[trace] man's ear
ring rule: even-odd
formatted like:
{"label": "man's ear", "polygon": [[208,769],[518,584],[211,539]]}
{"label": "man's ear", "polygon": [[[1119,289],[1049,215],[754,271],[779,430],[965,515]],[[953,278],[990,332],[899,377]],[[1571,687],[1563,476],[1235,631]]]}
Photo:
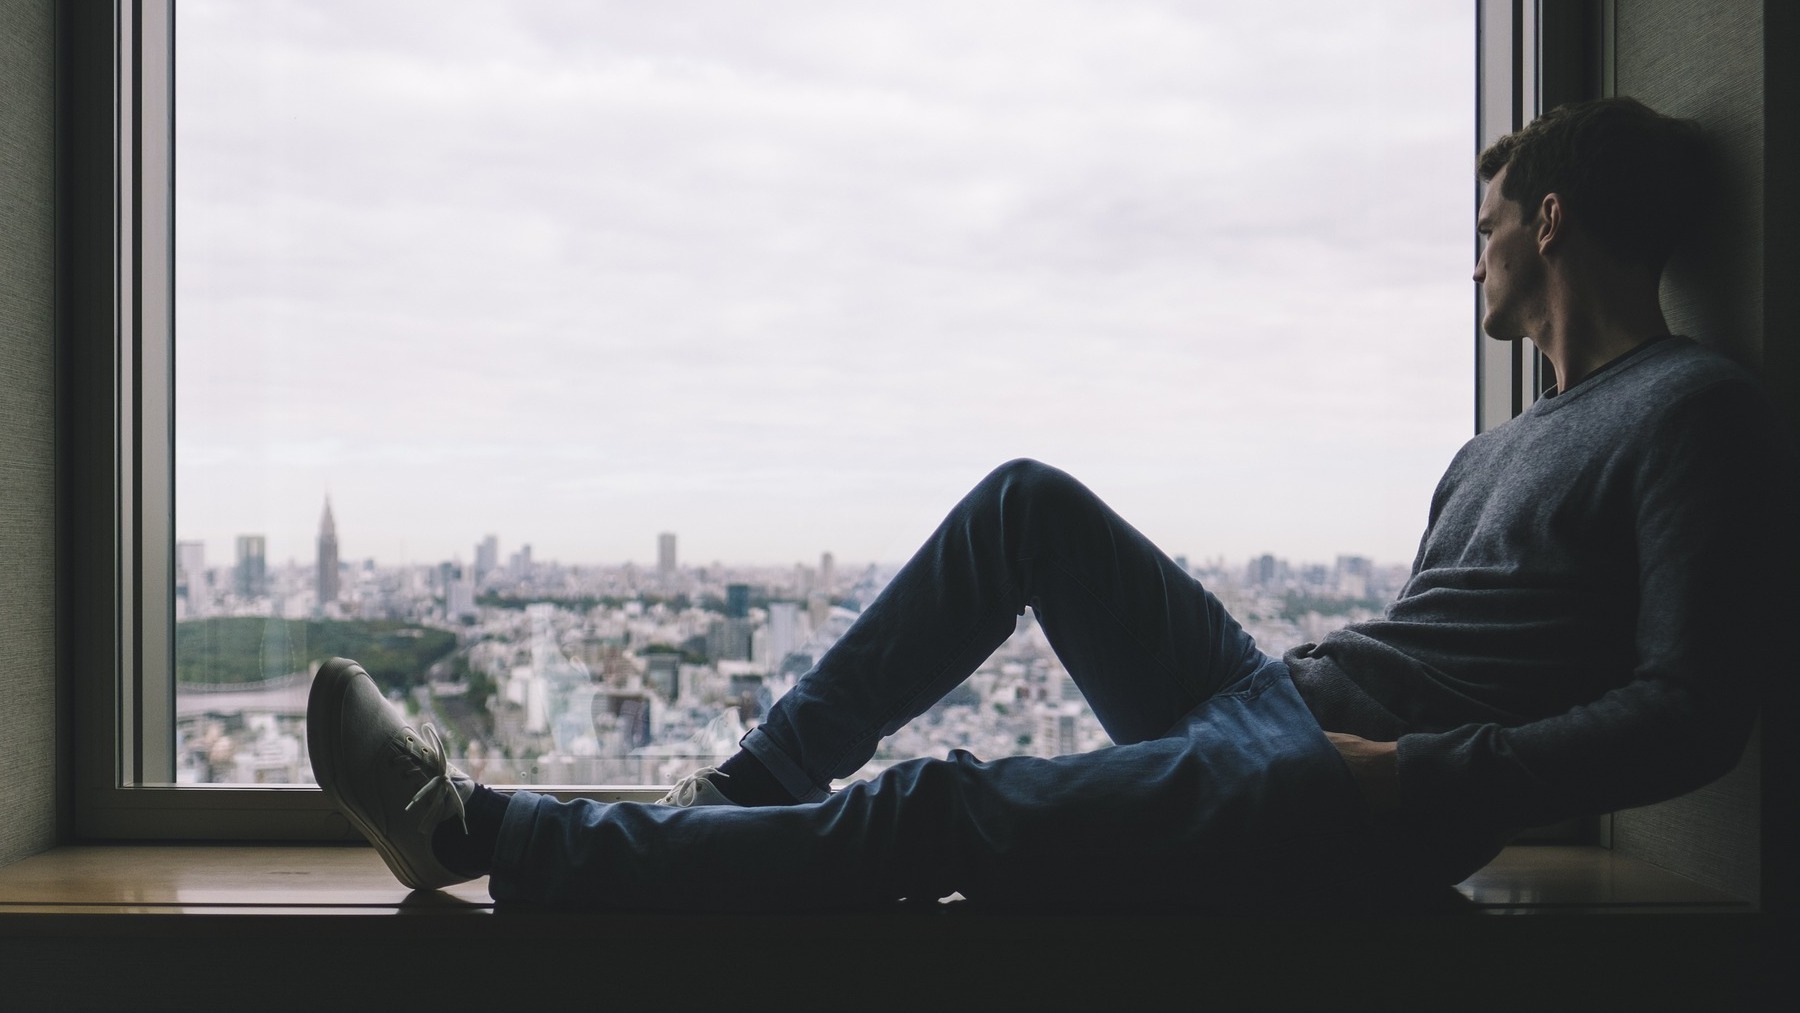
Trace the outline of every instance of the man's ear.
{"label": "man's ear", "polygon": [[1538,209],[1536,241],[1540,255],[1546,254],[1558,246],[1565,238],[1568,227],[1564,203],[1558,194],[1551,192],[1544,196]]}

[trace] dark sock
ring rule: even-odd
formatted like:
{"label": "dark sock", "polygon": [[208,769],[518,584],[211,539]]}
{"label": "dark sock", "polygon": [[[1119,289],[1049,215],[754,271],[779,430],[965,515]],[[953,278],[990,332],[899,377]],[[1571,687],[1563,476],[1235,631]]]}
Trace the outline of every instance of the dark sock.
{"label": "dark sock", "polygon": [[511,796],[478,783],[465,804],[467,834],[462,822],[454,818],[443,821],[433,832],[432,849],[435,856],[450,871],[473,878],[488,874],[491,870],[501,824]]}
{"label": "dark sock", "polygon": [[735,754],[719,765],[718,770],[725,777],[714,782],[714,786],[735,804],[748,807],[788,805],[796,804],[799,800],[784,788],[755,756],[740,748]]}

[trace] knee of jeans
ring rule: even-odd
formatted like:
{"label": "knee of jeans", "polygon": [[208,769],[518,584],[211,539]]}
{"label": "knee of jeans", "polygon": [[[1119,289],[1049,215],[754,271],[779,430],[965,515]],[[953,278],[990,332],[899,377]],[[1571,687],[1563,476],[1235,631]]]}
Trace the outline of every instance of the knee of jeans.
{"label": "knee of jeans", "polygon": [[1049,466],[1032,458],[1021,457],[1009,460],[994,468],[985,479],[985,483],[1007,485],[1011,485],[1030,480],[1035,473],[1053,469]]}
{"label": "knee of jeans", "polygon": [[1085,492],[1085,488],[1066,472],[1031,458],[1018,458],[1002,464],[990,474],[986,483],[1004,497],[1021,497],[1027,501],[1036,501],[1049,496],[1065,495],[1072,492]]}

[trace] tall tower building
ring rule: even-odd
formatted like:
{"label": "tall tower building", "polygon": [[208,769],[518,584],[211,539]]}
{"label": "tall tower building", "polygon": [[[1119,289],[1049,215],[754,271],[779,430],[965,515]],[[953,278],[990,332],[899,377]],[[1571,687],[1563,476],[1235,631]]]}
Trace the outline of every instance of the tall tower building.
{"label": "tall tower building", "polygon": [[750,597],[750,588],[747,584],[733,583],[726,586],[726,614],[727,618],[743,619],[748,617]]}
{"label": "tall tower building", "polygon": [[1041,705],[1036,715],[1036,726],[1033,745],[1035,754],[1042,757],[1052,757],[1080,752],[1081,715],[1078,705],[1067,703],[1047,703]]}
{"label": "tall tower building", "polygon": [[235,589],[239,597],[248,599],[260,597],[267,592],[266,541],[264,535],[238,535],[236,541]]}
{"label": "tall tower building", "polygon": [[185,611],[184,618],[198,618],[206,615],[210,590],[204,560],[204,543],[200,541],[178,541],[176,548],[176,594]]}
{"label": "tall tower building", "polygon": [[835,560],[833,554],[828,551],[821,554],[818,589],[829,595],[834,592],[835,576]]}
{"label": "tall tower building", "polygon": [[497,535],[489,534],[477,545],[475,551],[474,582],[478,585],[499,566],[498,544]]}
{"label": "tall tower building", "polygon": [[1279,560],[1270,553],[1251,559],[1249,566],[1248,581],[1251,585],[1259,587],[1273,587],[1277,582],[1280,575],[1281,564]]}
{"label": "tall tower building", "polygon": [[444,593],[446,619],[456,621],[476,614],[475,597],[475,583],[472,570],[465,570],[459,562],[446,562],[439,565],[439,581]]}
{"label": "tall tower building", "polygon": [[666,581],[673,577],[677,568],[676,537],[675,533],[661,533],[658,537],[657,571],[660,579]]}
{"label": "tall tower building", "polygon": [[771,602],[768,607],[768,658],[771,671],[778,671],[781,664],[799,645],[799,603],[791,602]]}
{"label": "tall tower building", "polygon": [[338,546],[334,520],[328,496],[325,501],[317,542],[317,604],[322,609],[326,604],[337,601],[339,591],[339,569]]}

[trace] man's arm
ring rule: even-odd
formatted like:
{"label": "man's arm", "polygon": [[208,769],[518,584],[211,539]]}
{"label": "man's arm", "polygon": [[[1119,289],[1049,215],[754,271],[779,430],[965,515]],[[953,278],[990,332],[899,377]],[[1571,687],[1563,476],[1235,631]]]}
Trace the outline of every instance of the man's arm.
{"label": "man's arm", "polygon": [[1396,779],[1404,783],[1405,805],[1411,811],[1525,827],[1659,802],[1697,788],[1727,773],[1741,754],[1755,714],[1755,698],[1750,686],[1733,687],[1746,695],[1700,689],[1672,679],[1643,678],[1564,714],[1519,726],[1467,725],[1440,733],[1409,733],[1397,745]]}
{"label": "man's arm", "polygon": [[1458,815],[1521,827],[1660,801],[1700,786],[1727,772],[1739,757],[1760,702],[1762,682],[1792,664],[1779,633],[1798,608],[1793,575],[1800,571],[1800,545],[1793,519],[1799,492],[1793,447],[1782,421],[1740,384],[1719,383],[1694,393],[1663,414],[1629,487],[1637,576],[1634,678],[1569,711],[1520,725],[1476,724],[1400,737],[1396,773],[1408,811]]}

